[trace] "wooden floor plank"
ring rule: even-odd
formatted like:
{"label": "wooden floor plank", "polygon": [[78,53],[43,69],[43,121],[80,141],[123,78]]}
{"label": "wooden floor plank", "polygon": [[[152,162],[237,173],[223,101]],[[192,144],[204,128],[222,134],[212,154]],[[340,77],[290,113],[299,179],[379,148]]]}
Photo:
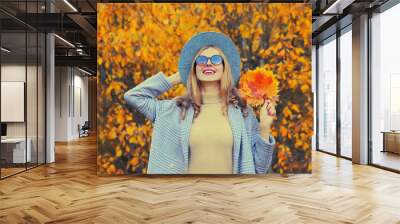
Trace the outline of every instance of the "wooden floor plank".
{"label": "wooden floor plank", "polygon": [[91,137],[64,144],[56,144],[56,163],[42,166],[0,181],[0,223],[180,223],[389,223],[400,223],[400,175],[369,166],[354,165],[349,161],[318,152],[313,152],[313,174],[290,175],[286,178],[275,174],[266,176],[242,176],[238,177],[220,176],[215,177],[203,176],[168,177],[164,176],[140,177],[99,177],[96,173],[96,138]]}

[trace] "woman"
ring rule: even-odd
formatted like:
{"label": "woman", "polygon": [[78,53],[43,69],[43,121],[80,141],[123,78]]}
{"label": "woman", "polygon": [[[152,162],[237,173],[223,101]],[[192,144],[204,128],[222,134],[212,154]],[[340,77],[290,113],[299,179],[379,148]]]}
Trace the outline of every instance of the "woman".
{"label": "woman", "polygon": [[[125,99],[129,107],[134,108],[143,114],[154,123],[152,139],[147,174],[243,174],[266,173],[270,167],[275,141],[270,134],[270,128],[275,112],[275,107],[270,101],[266,101],[260,111],[260,124],[256,119],[252,110],[243,103],[234,87],[240,76],[240,56],[232,40],[223,34],[215,32],[202,32],[191,38],[184,46],[179,61],[179,72],[167,77],[161,72],[149,78],[126,93]],[[184,83],[187,88],[187,95],[171,100],[159,100],[155,98],[178,83]]]}

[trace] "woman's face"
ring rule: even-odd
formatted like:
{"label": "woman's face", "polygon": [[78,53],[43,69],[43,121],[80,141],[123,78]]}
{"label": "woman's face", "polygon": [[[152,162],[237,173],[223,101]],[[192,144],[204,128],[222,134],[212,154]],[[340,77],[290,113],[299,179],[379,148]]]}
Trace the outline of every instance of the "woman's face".
{"label": "woman's face", "polygon": [[[202,64],[196,63],[195,69],[198,80],[203,81],[216,81],[221,80],[222,75],[224,70],[224,66],[222,62],[218,58],[223,60],[221,55],[217,49],[213,47],[210,47],[205,49],[196,57],[202,56],[209,58],[205,64]],[[213,61],[210,57],[214,56]],[[217,64],[213,64],[212,61],[216,63]],[[203,57],[203,62],[204,60],[205,62],[204,57]]]}

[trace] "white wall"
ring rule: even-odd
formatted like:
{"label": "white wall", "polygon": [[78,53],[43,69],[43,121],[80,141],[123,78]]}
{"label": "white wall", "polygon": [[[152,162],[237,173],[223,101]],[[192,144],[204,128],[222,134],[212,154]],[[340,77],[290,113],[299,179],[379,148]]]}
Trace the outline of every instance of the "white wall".
{"label": "white wall", "polygon": [[12,64],[14,65],[11,64],[7,65],[2,65],[1,68],[1,80],[4,81],[20,81],[25,82],[25,63],[24,65]]}
{"label": "white wall", "polygon": [[[15,64],[6,64],[1,66],[1,81],[11,81],[26,82],[25,78],[26,74],[26,68],[28,73],[28,78],[27,99],[27,107],[28,105],[27,111],[28,129],[32,126],[35,131],[36,129],[36,122],[37,118],[36,109],[37,104],[36,85],[36,80],[31,76],[33,73],[36,78],[36,66],[29,66],[25,67],[25,65]],[[25,122],[12,122],[7,124],[7,135],[10,137],[25,137]],[[1,110],[5,110],[8,108],[1,108]],[[30,132],[28,131],[28,138]]]}
{"label": "white wall", "polygon": [[55,136],[55,141],[67,141],[79,138],[78,128],[78,124],[82,126],[88,119],[88,78],[82,75],[85,75],[75,68],[69,67],[56,67],[56,75],[55,108],[55,125],[56,129]]}
{"label": "white wall", "polygon": [[72,108],[72,116],[71,125],[72,129],[71,130],[71,134],[74,138],[78,137],[79,133],[78,132],[78,124],[82,126],[86,120],[87,122],[88,120],[88,78],[86,77],[82,77],[79,72],[78,74],[80,75],[76,75],[76,69],[75,71],[73,87],[74,86],[73,98],[74,100],[74,108]]}
{"label": "white wall", "polygon": [[[18,81],[25,82],[25,73],[26,75],[25,68],[26,70],[25,65],[12,64],[14,65],[9,64],[11,65],[2,65],[1,68],[1,81]],[[25,137],[25,123],[23,122],[14,122],[10,123],[7,123],[7,137]],[[6,108],[1,108],[1,110],[4,110],[8,108]]]}
{"label": "white wall", "polygon": [[68,106],[69,108],[68,102],[69,98],[68,93],[69,92],[68,88],[70,83],[68,73],[68,67],[56,67],[55,70],[55,141],[68,141]]}

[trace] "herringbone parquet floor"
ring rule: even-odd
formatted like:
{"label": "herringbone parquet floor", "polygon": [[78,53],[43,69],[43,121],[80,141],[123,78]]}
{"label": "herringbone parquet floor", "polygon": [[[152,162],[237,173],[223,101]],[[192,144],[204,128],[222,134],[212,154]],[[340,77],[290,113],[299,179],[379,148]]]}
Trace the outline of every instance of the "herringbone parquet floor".
{"label": "herringbone parquet floor", "polygon": [[96,172],[96,142],[94,137],[66,144],[58,144],[56,148],[56,163],[40,167],[7,179],[0,181],[0,223],[211,223],[381,223],[400,223],[400,175],[368,166],[352,165],[350,161],[336,158],[332,156],[317,152],[313,154],[313,174],[305,175],[291,175],[287,179],[278,175],[227,177],[194,176],[184,177],[97,177]]}

